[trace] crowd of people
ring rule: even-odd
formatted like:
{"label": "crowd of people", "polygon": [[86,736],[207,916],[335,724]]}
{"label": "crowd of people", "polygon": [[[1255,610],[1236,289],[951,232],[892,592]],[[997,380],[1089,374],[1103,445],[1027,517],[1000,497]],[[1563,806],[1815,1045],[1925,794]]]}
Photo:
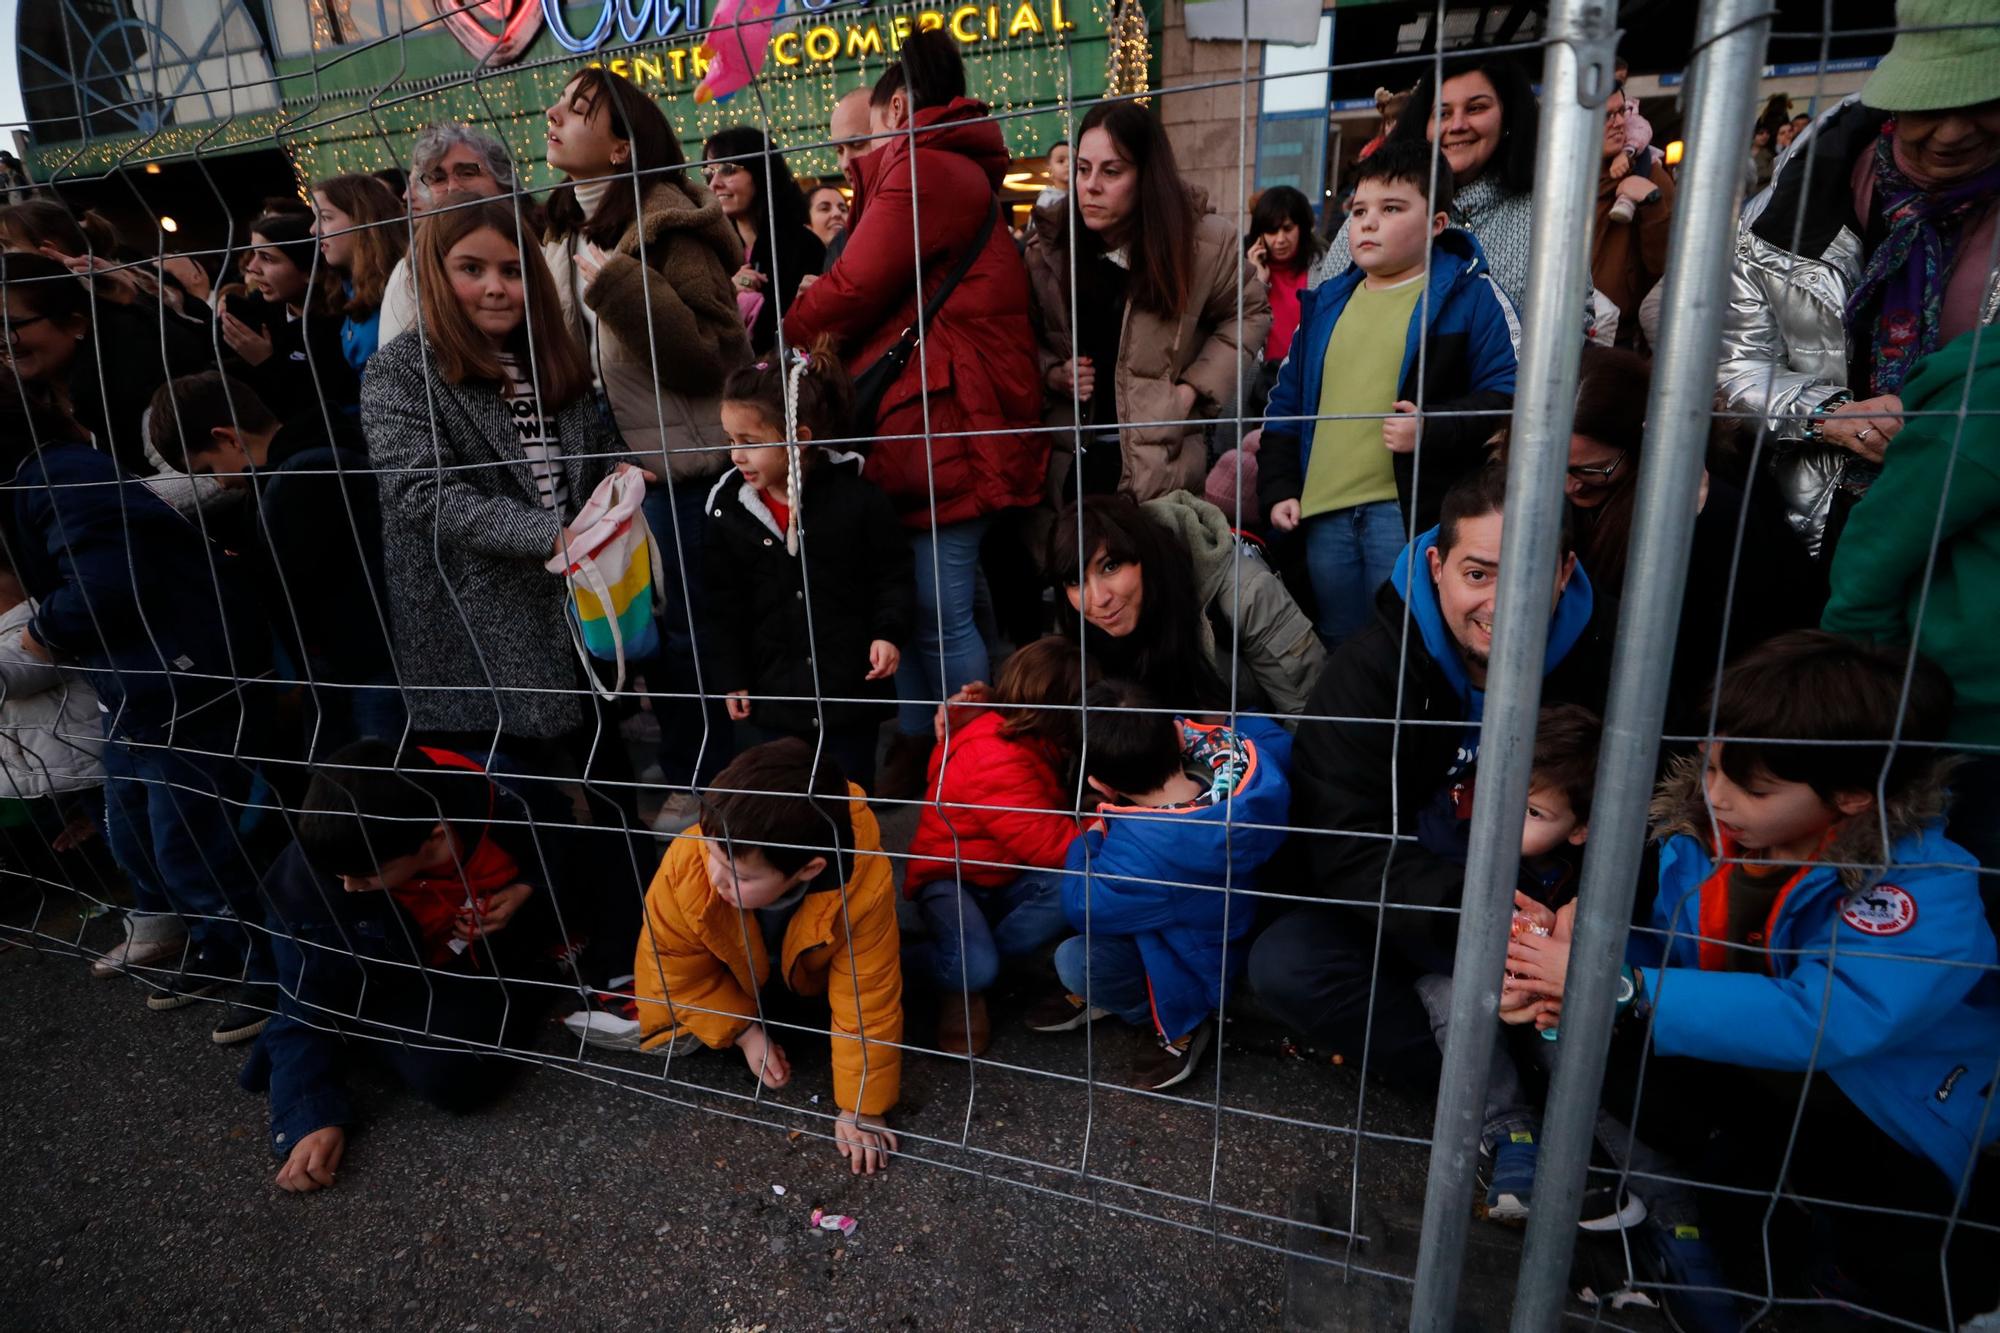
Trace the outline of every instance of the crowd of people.
{"label": "crowd of people", "polygon": [[[1160,1092],[1197,1072],[1226,1012],[1247,1004],[1315,1046],[1420,1092],[1440,1079],[1508,504],[1504,463],[1532,241],[1537,94],[1511,56],[1465,53],[1392,96],[1331,226],[1296,189],[1264,191],[1243,231],[1182,178],[1157,108],[1116,99],[1084,109],[1019,237],[997,198],[1013,159],[946,33],[914,33],[880,80],[832,109],[841,180],[801,183],[757,127],[711,135],[696,166],[656,101],[605,66],[580,71],[546,111],[547,197],[528,196],[507,146],[477,125],[437,124],[416,137],[406,180],[339,174],[256,212],[231,267],[125,262],[101,220],[42,196],[0,206],[7,502],[0,586],[0,741],[15,869],[60,885],[100,850],[125,885],[124,936],[92,971],[141,978],[153,1010],[213,1000],[215,1042],[251,1044],[243,1085],[267,1093],[278,1185],[302,1193],[333,1184],[355,1116],[345,1069],[375,1059],[428,1101],[470,1111],[497,1097],[558,1006],[577,1041],[680,1057],[733,1047],[765,1088],[790,1084],[788,1045],[817,1030],[832,1046],[835,1145],[859,1173],[889,1165],[905,1056],[978,1057],[992,1040],[1003,973],[1041,988],[1015,1022],[1051,1035],[1113,1018],[1146,1033],[1130,1082]],[[1970,28],[1899,38],[1858,95],[1758,133],[1735,252],[1650,845],[1599,1115],[1599,1155],[1626,1183],[1587,1199],[1585,1225],[1627,1235],[1637,1276],[1687,1328],[1738,1329],[1761,1290],[1930,1321],[1996,1304],[2000,1037],[2000,667],[1981,633],[2000,563],[2000,438],[1972,412],[2000,411],[2000,348],[1983,339],[2000,294],[2000,93]],[[1675,180],[1620,71],[1605,119],[1560,562],[1547,577],[1548,651],[1475,1207],[1502,1223],[1532,1211],[1541,1097],[1553,1065],[1619,607],[1666,591],[1626,579]],[[614,514],[651,538],[623,575],[593,573]],[[643,708],[660,723],[657,771],[634,762],[620,727]],[[882,817],[915,810],[907,851],[886,845]],[[1915,25],[1943,0],[1900,0]]]}

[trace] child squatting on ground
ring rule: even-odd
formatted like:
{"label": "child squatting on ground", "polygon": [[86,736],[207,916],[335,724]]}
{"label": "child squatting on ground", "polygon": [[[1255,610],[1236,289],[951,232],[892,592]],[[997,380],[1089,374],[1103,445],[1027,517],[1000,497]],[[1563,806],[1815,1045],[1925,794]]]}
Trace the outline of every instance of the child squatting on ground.
{"label": "child squatting on ground", "polygon": [[798,997],[824,997],[831,1016],[794,1024],[801,1031],[823,1024],[833,1045],[836,1147],[858,1173],[882,1170],[898,1144],[884,1117],[899,1099],[903,1023],[901,974],[893,879],[876,821],[859,787],[849,784],[834,764],[801,739],[787,738],[752,747],[725,767],[705,794],[703,818],[672,842],[646,895],[645,921],[633,967],[643,1043],[648,1049],[691,1050],[696,1044],[740,1050],[752,1074],[774,1091],[790,1083],[791,1064],[773,1032],[774,1014],[795,1012]]}
{"label": "child squatting on ground", "polygon": [[938,1048],[950,1055],[981,1054],[991,1038],[985,993],[996,981],[1002,962],[1030,957],[1068,932],[1060,894],[1061,871],[1079,831],[1064,776],[1077,746],[1086,662],[1075,642],[1049,635],[1011,654],[991,690],[976,682],[954,697],[939,745],[933,750],[922,810],[910,847],[903,892],[914,901],[927,933],[905,945],[905,970],[938,996]]}
{"label": "child squatting on ground", "polygon": [[[1770,1272],[1788,1293],[1848,1301],[1934,1327],[1956,1314],[1992,1309],[2000,1283],[1987,1224],[2000,1215],[2000,1174],[1986,1148],[2000,1138],[2000,1117],[1989,1107],[2000,1035],[2000,975],[1971,857],[1943,835],[1949,762],[1939,756],[1952,708],[1951,684],[1928,660],[1801,630],[1755,648],[1723,672],[1714,705],[1715,737],[1702,756],[1676,761],[1654,802],[1658,878],[1647,929],[1632,932],[1602,1105],[1679,1166],[1676,1174],[1704,1187],[1699,1203],[1685,1186],[1634,1175],[1631,1186],[1675,1237],[1669,1281],[1761,1293]],[[1567,929],[1516,935],[1502,1006],[1547,1028],[1559,1022],[1569,949]],[[1730,1298],[1712,1294],[1684,1326],[1736,1328],[1742,1312]],[[1950,1307],[1939,1258],[1948,1259]],[[1769,1191],[1786,1191],[1774,1212]]]}
{"label": "child squatting on ground", "polygon": [[1061,899],[1071,927],[1083,933],[1059,945],[1054,962],[1063,990],[1035,1006],[1027,1025],[1042,1033],[1074,1030],[1109,1014],[1154,1032],[1158,1042],[1135,1061],[1132,1085],[1155,1091],[1174,1086],[1193,1074],[1213,1035],[1213,1021],[1243,969],[1257,898],[1232,892],[1257,888],[1259,872],[1283,841],[1289,794],[1290,734],[1267,718],[1240,717],[1233,728],[1174,717],[1131,682],[1104,681],[1087,693],[1082,771],[1101,801],[1085,832],[1069,849]]}
{"label": "child squatting on ground", "polygon": [[[1573,913],[1581,849],[1587,838],[1601,724],[1595,713],[1577,704],[1544,707],[1539,717],[1522,838],[1520,869],[1514,900],[1517,913],[1513,930],[1547,932],[1558,919],[1566,930]],[[1524,1086],[1518,1059],[1541,1065],[1543,1053],[1509,1039],[1509,1029],[1495,1025],[1496,1048],[1489,1074],[1482,1144],[1488,1186],[1484,1204],[1485,1216],[1497,1222],[1518,1222],[1527,1218],[1536,1168],[1539,1113]],[[1419,839],[1427,850],[1462,864],[1467,855],[1475,778],[1452,785],[1419,819]],[[1417,979],[1416,988],[1428,1012],[1441,1050],[1447,1038],[1452,977],[1432,972]]]}

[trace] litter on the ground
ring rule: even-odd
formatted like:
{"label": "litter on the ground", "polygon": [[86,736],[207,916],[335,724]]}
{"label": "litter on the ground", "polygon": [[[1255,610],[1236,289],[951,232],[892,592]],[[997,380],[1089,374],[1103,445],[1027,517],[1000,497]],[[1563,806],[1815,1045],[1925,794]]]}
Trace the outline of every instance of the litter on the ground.
{"label": "litter on the ground", "polygon": [[781,1184],[772,1184],[770,1188],[775,1196],[784,1197],[787,1193],[787,1188]]}
{"label": "litter on the ground", "polygon": [[811,1215],[811,1224],[814,1228],[830,1231],[837,1231],[846,1236],[851,1236],[858,1225],[858,1219],[844,1215],[826,1213],[823,1209],[815,1208]]}

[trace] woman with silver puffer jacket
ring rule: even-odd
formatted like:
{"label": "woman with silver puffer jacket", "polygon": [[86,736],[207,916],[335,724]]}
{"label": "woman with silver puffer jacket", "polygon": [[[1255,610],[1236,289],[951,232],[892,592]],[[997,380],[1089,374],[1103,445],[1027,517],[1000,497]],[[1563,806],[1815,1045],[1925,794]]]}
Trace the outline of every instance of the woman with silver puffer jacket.
{"label": "woman with silver puffer jacket", "polygon": [[1992,322],[2000,302],[1993,266],[2000,197],[2000,124],[1985,106],[1994,91],[1973,60],[1957,53],[1908,49],[1906,33],[1864,86],[1801,133],[1778,162],[1771,186],[1744,207],[1727,294],[1717,392],[1724,409],[1763,417],[1772,442],[1766,461],[1794,532],[1818,561],[1829,562],[1848,512],[1878,473],[1885,449],[1901,427],[1901,384],[1918,360],[1976,325]]}

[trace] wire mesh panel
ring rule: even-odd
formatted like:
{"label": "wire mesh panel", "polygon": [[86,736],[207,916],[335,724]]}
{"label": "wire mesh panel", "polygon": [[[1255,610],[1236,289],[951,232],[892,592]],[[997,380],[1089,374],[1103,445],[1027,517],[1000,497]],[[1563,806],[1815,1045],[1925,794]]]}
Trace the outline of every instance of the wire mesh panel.
{"label": "wire mesh panel", "polygon": [[[430,1104],[500,1118],[521,1077],[754,1144],[785,1136],[913,1198],[971,1180],[1023,1201],[1216,1242],[1216,1259],[1283,1259],[1230,1324],[1683,1328],[1965,1326],[2000,1306],[1995,658],[1982,632],[1994,553],[1994,312],[2000,305],[2000,23],[1979,4],[1904,0],[1888,15],[1794,3],[1431,5],[632,3],[64,4],[21,17],[22,162],[0,161],[6,575],[0,590],[5,942],[199,1017],[265,1099],[274,1184],[311,1194],[391,1144],[356,1134],[384,1078]],[[1096,1313],[1021,1310],[1010,1325],[1108,1324],[1165,1280],[1133,1271]],[[815,1208],[805,1226],[851,1235],[853,1217]]]}

